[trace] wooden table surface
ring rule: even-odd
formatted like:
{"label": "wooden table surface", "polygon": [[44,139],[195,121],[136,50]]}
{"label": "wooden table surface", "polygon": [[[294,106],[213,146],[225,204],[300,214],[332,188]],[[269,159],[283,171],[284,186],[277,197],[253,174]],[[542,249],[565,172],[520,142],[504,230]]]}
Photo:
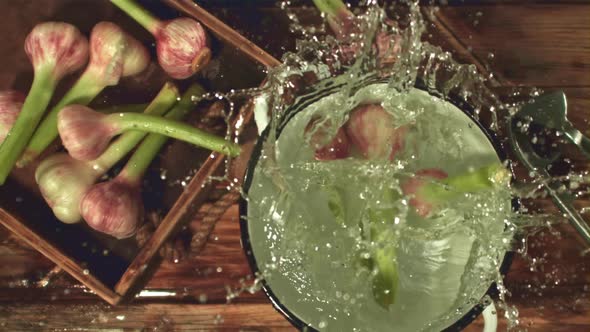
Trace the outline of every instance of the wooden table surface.
{"label": "wooden table surface", "polygon": [[[121,331],[177,331],[214,330],[271,331],[294,330],[287,321],[275,311],[262,292],[249,293],[247,289],[252,283],[249,269],[240,245],[237,207],[232,207],[217,224],[209,242],[199,257],[163,263],[145,289],[161,296],[140,296],[129,304],[111,307],[66,275],[57,275],[46,285],[40,282],[55,265],[4,230],[0,228],[0,331],[35,331],[42,330],[77,331],[98,330]],[[568,110],[577,127],[588,133],[590,112],[590,2],[586,1],[459,1],[439,8],[437,14],[442,33],[447,39],[445,44],[459,58],[472,61],[494,73],[499,83],[498,92],[505,93],[515,86],[524,88],[563,89],[568,97]],[[505,282],[511,294],[507,301],[518,308],[520,326],[531,331],[590,331],[590,254],[582,255],[583,247],[568,224],[556,226],[556,231],[542,231],[528,237],[528,260],[517,254]],[[204,0],[207,8],[277,57],[295,46],[292,38],[268,38],[271,34],[288,33],[288,21],[275,5],[264,3],[243,8],[230,3],[226,9]],[[9,0],[4,3],[11,11],[3,11],[4,15],[20,15],[19,7],[35,6],[35,1]],[[0,70],[3,88],[13,86],[8,67]],[[227,292],[242,288],[246,291],[226,305]],[[480,318],[466,330],[480,332],[483,322]],[[0,21],[0,33],[13,33],[9,24]],[[16,50],[1,49],[1,58]],[[587,164],[579,160],[577,169],[588,169]],[[501,330],[506,328],[503,317],[500,321]],[[311,9],[302,8],[301,12],[312,14]]]}

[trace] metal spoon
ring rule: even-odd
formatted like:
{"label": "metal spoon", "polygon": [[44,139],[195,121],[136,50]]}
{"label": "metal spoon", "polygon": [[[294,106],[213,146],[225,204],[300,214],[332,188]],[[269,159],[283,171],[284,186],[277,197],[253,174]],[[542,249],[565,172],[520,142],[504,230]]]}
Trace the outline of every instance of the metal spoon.
{"label": "metal spoon", "polygon": [[590,158],[590,139],[584,135],[577,129],[573,125],[567,118],[567,102],[566,97],[563,91],[557,91],[548,93],[536,98],[533,102],[526,105],[518,112],[517,116],[523,118],[528,118],[532,121],[547,128],[554,129],[564,133],[567,138],[588,158]]}
{"label": "metal spoon", "polygon": [[560,152],[555,152],[549,157],[543,157],[536,153],[529,138],[517,124],[519,120],[514,118],[508,119],[508,134],[509,140],[518,158],[530,172],[538,174],[547,193],[551,196],[553,201],[562,212],[569,217],[569,221],[590,246],[590,227],[573,205],[574,197],[570,194],[562,190],[564,184],[557,180],[553,180],[547,171],[546,167],[559,158]]}

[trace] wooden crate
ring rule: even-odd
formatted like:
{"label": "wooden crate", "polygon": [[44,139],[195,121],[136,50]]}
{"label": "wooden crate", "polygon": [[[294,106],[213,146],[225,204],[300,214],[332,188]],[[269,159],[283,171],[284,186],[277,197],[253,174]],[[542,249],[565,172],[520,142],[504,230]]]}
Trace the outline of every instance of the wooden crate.
{"label": "wooden crate", "polygon": [[[0,187],[0,223],[86,286],[93,292],[113,305],[132,297],[147,281],[159,261],[158,251],[167,239],[192,218],[201,205],[207,201],[209,193],[214,189],[209,177],[223,172],[225,163],[222,155],[174,141],[164,149],[147,176],[148,189],[144,189],[144,202],[149,209],[161,211],[163,219],[150,238],[140,248],[133,239],[117,240],[92,230],[84,223],[69,225],[59,222],[43,200],[34,180],[35,165],[13,171],[5,186]],[[58,20],[75,24],[87,37],[93,25],[104,20],[115,22],[150,47],[153,62],[146,72],[138,77],[123,80],[119,86],[106,89],[92,105],[96,106],[136,102],[149,102],[168,78],[157,66],[151,36],[107,1],[82,1],[73,3],[66,0],[40,0],[32,6],[16,2],[3,5],[7,11],[26,12],[27,19],[14,22],[15,34],[4,47],[21,51],[25,36],[35,24],[44,21]],[[212,38],[213,61],[207,70],[194,79],[212,91],[226,91],[230,89],[252,87],[259,84],[264,74],[252,59],[268,67],[278,64],[277,60],[188,0],[168,0],[169,7],[159,3],[145,3],[161,18],[169,19],[178,15],[171,7],[187,13],[200,21],[214,34],[222,38]],[[2,89],[13,88],[26,92],[30,84],[32,69],[23,51],[2,55],[6,63],[14,63],[5,67],[0,75],[3,79]],[[59,97],[75,78],[71,77],[62,82],[55,96]],[[197,122],[205,106],[197,106],[190,121]],[[243,115],[246,123],[250,123],[251,115],[248,110]],[[166,170],[166,180],[162,179],[162,170]],[[203,227],[203,232],[209,232],[211,227]],[[178,86],[186,86],[189,82],[182,82]],[[200,234],[205,238],[209,234]]]}

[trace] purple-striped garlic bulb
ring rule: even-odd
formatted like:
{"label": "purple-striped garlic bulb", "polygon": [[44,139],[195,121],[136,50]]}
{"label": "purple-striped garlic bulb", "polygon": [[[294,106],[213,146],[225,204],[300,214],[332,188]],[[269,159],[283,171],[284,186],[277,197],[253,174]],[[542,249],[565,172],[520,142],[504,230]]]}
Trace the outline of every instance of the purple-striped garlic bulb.
{"label": "purple-striped garlic bulb", "polygon": [[36,72],[43,69],[51,70],[53,79],[58,81],[64,76],[81,68],[88,61],[88,41],[80,32],[76,27],[70,24],[61,22],[44,22],[34,27],[25,40],[25,51],[34,67]]}
{"label": "purple-striped garlic bulb", "polygon": [[143,206],[141,198],[140,187],[139,183],[129,181],[123,176],[120,175],[109,181],[96,184],[89,189],[83,197],[79,208],[82,216],[89,226],[96,230],[110,235],[120,239],[129,237],[135,234],[140,223],[143,213]]}
{"label": "purple-striped garlic bulb", "polygon": [[58,114],[58,130],[63,144],[72,158],[79,160],[92,160],[98,157],[106,148],[116,132],[116,128],[104,119],[106,115],[96,112],[85,106],[75,104],[64,107]]}
{"label": "purple-striped garlic bulb", "polygon": [[157,51],[159,64],[167,74],[176,79],[184,79],[189,77],[198,71],[209,62],[211,56],[206,33],[201,24],[189,18],[180,18],[172,20],[161,22],[154,33],[157,43]]}

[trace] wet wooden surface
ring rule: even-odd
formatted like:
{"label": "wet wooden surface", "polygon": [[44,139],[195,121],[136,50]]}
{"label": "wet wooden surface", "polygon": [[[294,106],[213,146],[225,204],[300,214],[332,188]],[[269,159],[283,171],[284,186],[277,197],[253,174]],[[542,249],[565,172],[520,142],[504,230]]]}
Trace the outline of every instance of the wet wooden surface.
{"label": "wet wooden surface", "polygon": [[[130,304],[111,308],[66,275],[58,274],[44,284],[43,279],[54,265],[4,230],[0,231],[0,331],[80,330],[153,331],[237,330],[250,331],[274,331],[293,330],[284,318],[275,311],[262,292],[244,293],[225,306],[228,290],[236,290],[252,284],[250,272],[240,245],[236,206],[228,211],[217,225],[201,256],[163,263],[145,289],[161,296],[140,296]],[[570,117],[580,129],[588,131],[590,115],[590,4],[585,1],[570,1],[561,4],[549,1],[478,1],[479,5],[465,5],[467,1],[439,8],[437,16],[444,24],[457,47],[453,52],[460,57],[469,58],[468,53],[497,76],[501,91],[508,91],[512,86],[541,87],[549,90],[564,88],[568,96]],[[559,225],[556,232],[542,231],[529,237],[527,245],[529,256],[527,260],[517,255],[505,281],[511,294],[507,301],[519,309],[521,326],[531,331],[590,331],[590,254],[582,255],[583,246],[568,225]],[[261,6],[236,7],[235,3],[225,8],[210,5],[214,1],[206,1],[204,6],[277,57],[294,47],[293,38],[271,38],[279,33],[288,34],[288,21],[276,7],[266,2]],[[10,25],[0,22],[0,30],[4,33],[24,34],[10,29]],[[480,317],[467,331],[482,331],[482,321]],[[8,71],[3,69],[1,77],[6,87],[10,86]],[[34,1],[24,1],[22,11],[33,10]],[[580,161],[577,167],[587,170],[587,164]],[[506,322],[500,318],[500,328],[505,330]],[[311,9],[302,9],[308,15],[312,15]],[[25,14],[15,11],[16,18]],[[197,217],[193,222],[196,227],[199,221]],[[0,53],[15,51],[3,49]]]}

